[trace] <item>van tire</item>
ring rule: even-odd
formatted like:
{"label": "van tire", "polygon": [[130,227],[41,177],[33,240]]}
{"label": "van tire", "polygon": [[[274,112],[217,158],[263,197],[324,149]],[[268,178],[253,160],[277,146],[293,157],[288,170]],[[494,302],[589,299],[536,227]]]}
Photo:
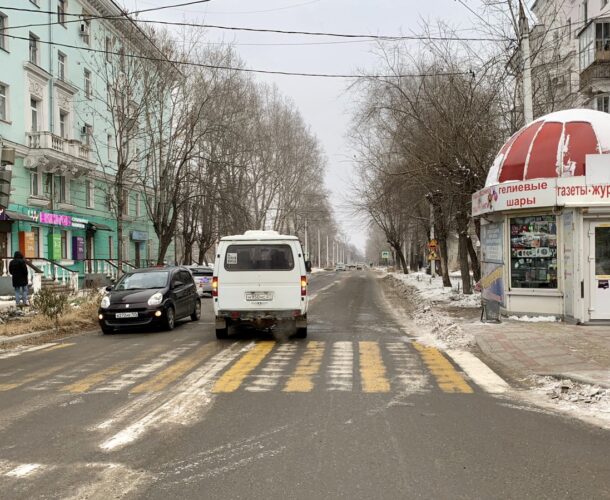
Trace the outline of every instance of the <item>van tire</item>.
{"label": "van tire", "polygon": [[228,328],[226,327],[224,328],[218,328],[215,330],[216,334],[216,338],[219,340],[223,340],[228,338]]}
{"label": "van tire", "polygon": [[303,328],[298,328],[296,329],[295,338],[303,339],[307,338],[307,327],[301,327]]}

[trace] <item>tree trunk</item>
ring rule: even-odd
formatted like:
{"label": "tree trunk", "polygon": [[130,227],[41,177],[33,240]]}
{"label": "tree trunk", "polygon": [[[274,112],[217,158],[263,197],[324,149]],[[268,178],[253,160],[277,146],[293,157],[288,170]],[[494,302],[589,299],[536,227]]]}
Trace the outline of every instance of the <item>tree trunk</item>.
{"label": "tree trunk", "polygon": [[[452,285],[450,279],[448,268],[448,248],[446,236],[443,235],[436,238],[439,244],[440,254],[441,274],[444,287],[451,287]],[[436,265],[436,261],[431,261],[431,265]]]}
{"label": "tree trunk", "polygon": [[470,258],[474,281],[476,282],[480,281],[481,277],[481,272],[480,265],[477,253],[472,241],[472,238],[468,237],[467,245]]}
{"label": "tree trunk", "polygon": [[470,277],[470,269],[468,255],[468,235],[463,232],[459,232],[459,249],[458,253],[460,264],[460,268],[462,281],[462,285],[463,293],[467,295],[472,294],[472,287]]}
{"label": "tree trunk", "polygon": [[158,254],[157,265],[163,265],[164,263],[165,257],[172,240],[171,235],[162,235],[159,239],[159,247]]}
{"label": "tree trunk", "polygon": [[404,274],[408,274],[408,269],[404,254],[402,249],[402,245],[399,243],[393,243],[391,244],[401,265]]}

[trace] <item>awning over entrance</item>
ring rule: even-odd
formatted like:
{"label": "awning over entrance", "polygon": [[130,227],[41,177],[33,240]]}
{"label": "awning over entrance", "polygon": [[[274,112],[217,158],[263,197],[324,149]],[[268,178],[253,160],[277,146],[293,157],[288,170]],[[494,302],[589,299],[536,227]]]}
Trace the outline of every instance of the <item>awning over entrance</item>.
{"label": "awning over entrance", "polygon": [[32,222],[35,220],[31,216],[18,212],[7,210],[0,210],[0,221],[10,221],[8,222],[16,221],[23,221]]}
{"label": "awning over entrance", "polygon": [[89,222],[87,225],[87,229],[90,230],[97,231],[95,230],[108,231],[112,231],[114,230],[110,227],[106,225],[101,223],[97,223]]}

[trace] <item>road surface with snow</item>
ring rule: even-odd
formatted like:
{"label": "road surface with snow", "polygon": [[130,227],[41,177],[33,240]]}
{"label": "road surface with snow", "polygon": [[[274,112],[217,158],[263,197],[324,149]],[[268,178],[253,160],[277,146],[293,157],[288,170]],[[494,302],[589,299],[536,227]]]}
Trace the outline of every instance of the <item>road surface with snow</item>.
{"label": "road surface with snow", "polygon": [[224,342],[215,341],[210,300],[206,301],[200,323],[182,323],[172,332],[85,335],[0,355],[0,497],[14,499],[51,498],[223,498],[352,498],[610,498],[610,433],[586,424],[531,408],[510,400],[504,382],[472,355],[455,349],[445,353],[410,338],[382,295],[379,276],[366,270],[342,273],[317,273],[312,279],[309,339],[276,339],[268,334],[243,331]]}

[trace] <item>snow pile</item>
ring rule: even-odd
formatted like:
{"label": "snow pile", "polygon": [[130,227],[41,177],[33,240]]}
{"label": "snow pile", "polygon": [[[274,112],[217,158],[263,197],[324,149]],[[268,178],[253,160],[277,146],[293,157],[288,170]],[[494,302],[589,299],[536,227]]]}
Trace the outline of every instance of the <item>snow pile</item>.
{"label": "snow pile", "polygon": [[420,293],[421,297],[434,303],[439,302],[448,303],[455,307],[476,308],[481,308],[481,299],[480,294],[476,292],[470,295],[465,295],[460,292],[461,284],[461,278],[459,273],[453,273],[450,277],[452,283],[452,287],[443,287],[442,278],[438,276],[434,278],[424,273],[418,272],[409,274],[389,273],[393,278],[417,289]]}
{"label": "snow pile", "polygon": [[550,407],[582,417],[589,417],[600,423],[610,426],[610,390],[598,386],[580,383],[565,379],[559,380],[551,376],[537,377],[532,377],[535,386],[532,391],[535,396],[545,395]]}
{"label": "snow pile", "polygon": [[443,349],[450,348],[463,348],[475,345],[474,335],[463,331],[457,322],[434,307],[433,301],[424,294],[421,289],[414,286],[411,280],[402,279],[406,275],[394,274],[389,274],[394,285],[412,308],[409,315],[420,329],[417,339],[423,343]]}
{"label": "snow pile", "polygon": [[536,322],[558,322],[559,320],[556,316],[527,316],[529,315],[518,316],[512,315],[507,317],[510,320],[535,323]]}

